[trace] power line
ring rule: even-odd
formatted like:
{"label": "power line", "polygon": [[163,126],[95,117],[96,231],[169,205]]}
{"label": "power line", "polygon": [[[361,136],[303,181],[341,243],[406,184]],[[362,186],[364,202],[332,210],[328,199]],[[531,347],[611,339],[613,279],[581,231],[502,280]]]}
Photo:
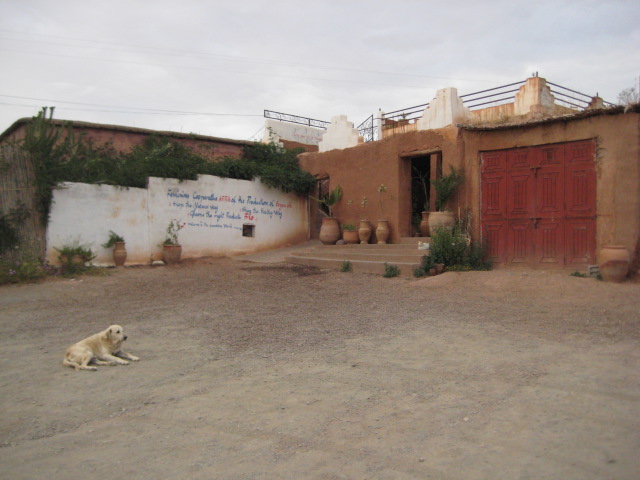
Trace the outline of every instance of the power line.
{"label": "power line", "polygon": [[[145,114],[168,115],[193,115],[216,116],[231,116],[254,117],[262,117],[264,114],[246,114],[203,112],[183,111],[147,108],[141,107],[132,107],[109,105],[77,102],[29,97],[15,96],[0,94],[0,97],[25,100],[74,105],[101,107],[113,109],[125,109],[125,111],[111,110],[80,109],[71,107],[62,107],[67,110],[107,112],[118,113]],[[13,104],[1,103],[5,105],[11,105]],[[21,104],[20,106],[33,106]]]}
{"label": "power line", "polygon": [[[194,51],[162,48],[139,45],[132,45],[121,43],[62,36],[51,35],[0,29],[1,32],[24,35],[36,35],[41,37],[52,38],[95,44],[99,46],[109,45],[111,46],[156,51],[157,54],[183,57],[188,56],[219,58],[218,59],[271,65],[275,65],[355,72],[356,73],[387,75],[403,77],[411,77],[444,80],[480,82],[491,82],[487,80],[457,78],[451,77],[420,74],[405,71],[397,72],[371,70],[331,65],[324,65],[259,58],[216,54],[209,52]],[[69,46],[77,48],[90,48],[89,46],[62,44],[57,44],[61,46]],[[50,42],[35,40],[27,40],[33,43],[43,43],[50,46]],[[20,52],[24,53],[33,53],[46,54],[38,52]],[[116,48],[110,48],[110,50],[123,51]],[[109,60],[92,58],[96,60]]]}

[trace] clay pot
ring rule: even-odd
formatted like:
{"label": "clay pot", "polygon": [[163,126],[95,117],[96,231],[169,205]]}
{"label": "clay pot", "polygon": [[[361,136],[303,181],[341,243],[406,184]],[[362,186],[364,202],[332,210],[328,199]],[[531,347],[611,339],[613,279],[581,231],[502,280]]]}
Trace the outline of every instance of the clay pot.
{"label": "clay pot", "polygon": [[337,219],[333,217],[325,217],[322,219],[322,223],[319,235],[319,238],[322,243],[326,245],[332,245],[336,243],[341,237],[339,225]]}
{"label": "clay pot", "polygon": [[360,223],[358,232],[360,244],[368,244],[371,236],[372,229],[369,221],[365,220],[361,220]]}
{"label": "clay pot", "polygon": [[422,219],[419,225],[420,236],[424,237],[428,237],[430,232],[429,225],[429,218],[430,212],[424,211],[420,214],[422,215]]}
{"label": "clay pot", "polygon": [[428,219],[430,233],[434,233],[438,228],[452,228],[455,221],[455,218],[453,212],[430,212]]}
{"label": "clay pot", "polygon": [[379,220],[376,230],[376,236],[378,244],[386,244],[390,234],[389,228],[387,220]]}
{"label": "clay pot", "polygon": [[115,242],[113,252],[113,256],[114,262],[117,267],[125,264],[127,256],[127,250],[126,252],[125,242]]}
{"label": "clay pot", "polygon": [[350,231],[346,230],[344,231],[343,232],[343,239],[346,244],[355,244],[359,243],[359,232],[356,230]]}
{"label": "clay pot", "polygon": [[179,263],[181,258],[182,249],[181,245],[163,245],[163,253],[164,261],[167,265],[171,265]]}
{"label": "clay pot", "polygon": [[440,263],[435,265],[436,274],[439,274],[443,273],[445,264]]}
{"label": "clay pot", "polygon": [[605,281],[618,282],[618,283],[624,281],[628,275],[630,258],[629,252],[625,246],[621,245],[606,245],[600,250],[599,259],[600,274]]}
{"label": "clay pot", "polygon": [[79,255],[73,255],[71,262],[72,264],[80,266],[84,266],[85,265],[85,261],[83,257]]}

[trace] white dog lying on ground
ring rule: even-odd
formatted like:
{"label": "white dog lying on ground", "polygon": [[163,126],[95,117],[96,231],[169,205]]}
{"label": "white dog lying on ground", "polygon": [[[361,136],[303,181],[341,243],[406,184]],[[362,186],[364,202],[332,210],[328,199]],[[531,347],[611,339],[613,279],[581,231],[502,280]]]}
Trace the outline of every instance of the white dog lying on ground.
{"label": "white dog lying on ground", "polygon": [[139,358],[121,350],[122,344],[127,338],[122,327],[118,325],[112,325],[104,331],[93,335],[69,347],[66,352],[62,365],[75,368],[75,370],[97,370],[96,366],[89,366],[89,362],[98,365],[117,365],[115,364],[127,365],[129,362],[124,359],[138,362]]}

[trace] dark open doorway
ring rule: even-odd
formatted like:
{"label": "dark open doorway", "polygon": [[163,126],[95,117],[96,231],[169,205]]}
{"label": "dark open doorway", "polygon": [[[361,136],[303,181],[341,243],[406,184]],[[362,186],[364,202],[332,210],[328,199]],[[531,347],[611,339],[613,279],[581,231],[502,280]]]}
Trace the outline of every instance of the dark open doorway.
{"label": "dark open doorway", "polygon": [[421,211],[429,211],[430,183],[431,155],[424,155],[417,157],[410,158],[411,164],[411,201],[412,205],[411,220],[415,232],[421,220]]}
{"label": "dark open doorway", "polygon": [[442,156],[441,152],[435,152],[412,157],[410,158],[411,166],[411,217],[415,232],[422,218],[421,213],[424,211],[433,211],[435,207],[435,196],[431,183],[431,179],[442,174]]}

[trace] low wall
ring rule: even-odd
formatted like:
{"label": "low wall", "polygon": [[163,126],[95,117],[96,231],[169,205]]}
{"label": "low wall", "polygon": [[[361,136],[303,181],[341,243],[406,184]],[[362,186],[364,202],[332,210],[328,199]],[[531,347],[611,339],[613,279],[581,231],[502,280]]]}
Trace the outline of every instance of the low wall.
{"label": "low wall", "polygon": [[[258,181],[246,181],[203,175],[196,181],[181,181],[174,179],[150,178],[146,189],[117,187],[76,183],[65,183],[55,190],[47,234],[46,259],[53,264],[59,264],[56,247],[77,244],[89,246],[97,255],[94,264],[99,265],[113,265],[112,251],[101,246],[107,239],[111,229],[125,238],[128,253],[127,264],[143,264],[160,258],[168,224],[173,218],[185,226],[179,233],[179,240],[183,248],[183,258],[236,255],[271,249],[303,242],[308,238],[308,208],[306,199],[271,188]],[[244,236],[251,230],[252,236]]]}

